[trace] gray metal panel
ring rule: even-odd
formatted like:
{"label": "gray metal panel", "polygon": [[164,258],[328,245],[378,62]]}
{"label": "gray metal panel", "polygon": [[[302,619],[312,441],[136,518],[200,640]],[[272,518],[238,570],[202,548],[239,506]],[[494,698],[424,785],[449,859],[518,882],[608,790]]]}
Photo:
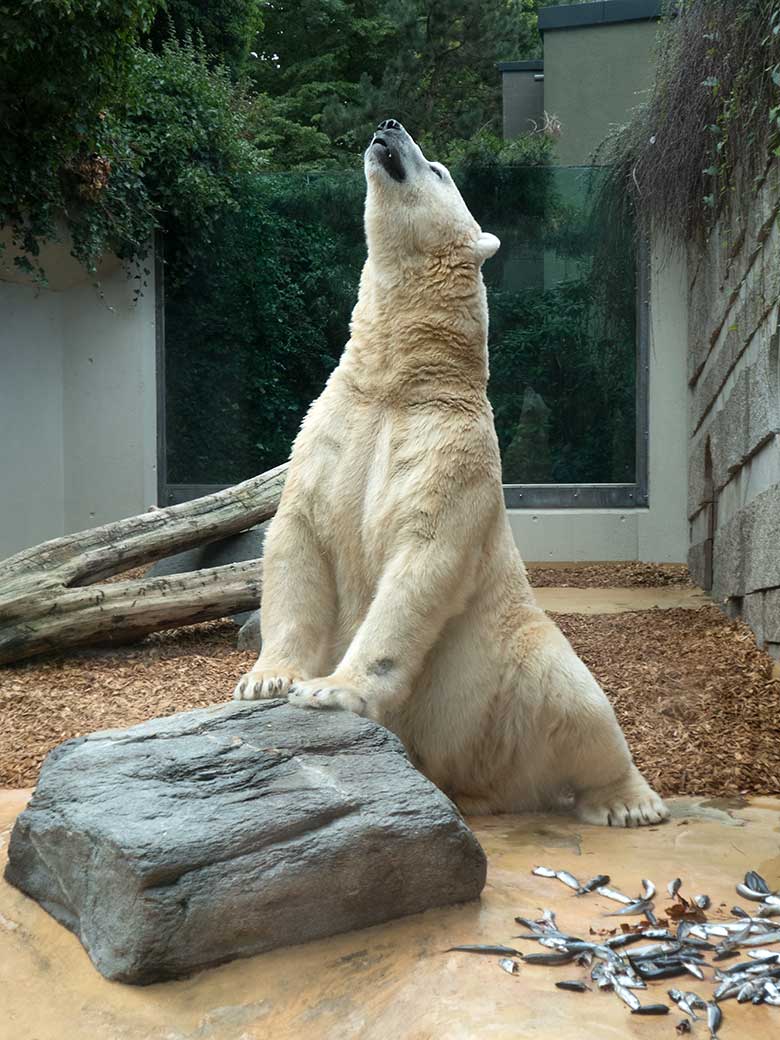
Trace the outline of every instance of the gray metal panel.
{"label": "gray metal panel", "polygon": [[[548,484],[544,485],[504,485],[504,497],[507,508],[520,509],[564,508],[596,508],[629,509],[647,504],[639,499],[638,484],[615,484],[597,485],[593,484],[565,485]],[[182,503],[220,491],[229,485],[216,484],[212,485],[195,484],[191,485],[168,485],[164,499],[160,504],[166,506]]]}
{"label": "gray metal panel", "polygon": [[216,484],[172,484],[166,486],[164,499],[160,502],[160,506],[169,506],[184,503],[222,490],[232,485]]}
{"label": "gray metal panel", "polygon": [[529,60],[505,61],[496,63],[496,67],[502,72],[529,71],[542,72],[544,68],[544,61],[541,59]]}
{"label": "gray metal panel", "polygon": [[507,508],[518,509],[632,509],[647,503],[638,501],[638,489],[636,484],[582,484],[578,485],[556,484],[542,485],[504,485],[504,497]]}
{"label": "gray metal panel", "polygon": [[620,22],[647,20],[660,18],[663,12],[663,0],[598,0],[598,2],[542,8],[538,14],[538,27],[541,32],[551,30],[582,27]]}

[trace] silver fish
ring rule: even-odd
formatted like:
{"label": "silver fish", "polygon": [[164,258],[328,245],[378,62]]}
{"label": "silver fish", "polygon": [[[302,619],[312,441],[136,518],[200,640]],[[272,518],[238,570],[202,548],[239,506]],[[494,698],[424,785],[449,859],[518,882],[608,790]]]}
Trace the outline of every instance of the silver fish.
{"label": "silver fish", "polygon": [[538,933],[543,933],[544,929],[538,922],[524,917],[518,916],[514,918],[515,922],[522,925],[530,930],[530,931]]}
{"label": "silver fish", "polygon": [[752,1000],[763,988],[763,984],[754,980],[750,980],[744,983],[737,994],[737,999],[738,1003],[746,1003]]}
{"label": "silver fish", "polygon": [[555,872],[557,879],[580,894],[582,891],[582,885],[570,872],[563,870]]}
{"label": "silver fish", "polygon": [[669,954],[676,953],[682,949],[682,943],[674,941],[659,944],[657,943],[651,943],[628,952],[627,956],[632,960],[655,959]]}
{"label": "silver fish", "polygon": [[651,1005],[642,1005],[638,1008],[632,1009],[632,1014],[652,1016],[669,1014],[669,1007],[664,1004],[653,1004]]}
{"label": "silver fish", "polygon": [[705,910],[709,909],[711,905],[711,900],[709,896],[710,895],[703,894],[699,895],[694,895],[693,900],[694,904],[700,909]]}
{"label": "silver fish", "polygon": [[736,995],[739,991],[744,981],[737,978],[728,977],[720,982],[714,993],[714,997],[716,1001],[722,1001]]}
{"label": "silver fish", "polygon": [[699,1016],[696,1015],[693,1009],[694,1005],[690,1002],[688,993],[684,993],[676,989],[668,989],[667,993],[670,999],[686,1014],[694,1021],[699,1020]]}
{"label": "silver fish", "polygon": [[624,934],[620,934],[606,940],[605,945],[612,949],[625,946],[630,945],[645,938],[646,933],[638,932],[629,932]]}
{"label": "silver fish", "polygon": [[556,987],[563,990],[578,992],[590,991],[590,987],[582,981],[578,980],[563,980],[555,983]]}
{"label": "silver fish", "polygon": [[548,929],[558,931],[555,913],[549,909],[544,909],[541,921],[541,924]]}
{"label": "silver fish", "polygon": [[676,932],[677,938],[681,940],[688,937],[692,932],[694,925],[689,921],[683,919],[679,923]]}
{"label": "silver fish", "polygon": [[511,958],[501,958],[498,963],[501,968],[506,972],[510,974],[519,974],[519,963]]}
{"label": "silver fish", "polygon": [[604,897],[623,904],[630,904],[636,901],[635,900],[626,896],[617,890],[606,886],[600,886],[595,890]]}
{"label": "silver fish", "polygon": [[744,884],[740,883],[736,885],[736,891],[746,899],[757,902],[763,902],[766,897],[766,893],[758,890],[752,889]]}
{"label": "silver fish", "polygon": [[609,875],[600,874],[585,882],[582,886],[582,890],[578,894],[582,895],[591,892],[609,884],[610,879]]}
{"label": "silver fish", "polygon": [[749,888],[769,894],[771,890],[763,877],[754,871],[749,871],[745,874],[744,881],[745,885]]}
{"label": "silver fish", "polygon": [[628,989],[647,989],[647,985],[645,981],[633,975],[633,974],[624,973],[614,976],[614,982]]}
{"label": "silver fish", "polygon": [[504,956],[521,955],[520,951],[508,946],[500,945],[476,944],[465,944],[448,948],[445,952],[465,952],[479,954]]}
{"label": "silver fish", "polygon": [[644,899],[648,901],[652,900],[656,893],[656,887],[652,881],[647,879],[642,879],[642,885],[644,889]]}
{"label": "silver fish", "polygon": [[683,964],[690,974],[700,980],[704,980],[705,977],[703,972],[699,966],[693,961],[682,959]]}
{"label": "silver fish", "polygon": [[667,890],[670,896],[673,898],[677,895],[682,883],[681,878],[678,877],[670,882],[667,886]]}
{"label": "silver fish", "polygon": [[[688,934],[692,935],[700,939],[706,939],[709,934],[714,934],[707,931],[699,925],[694,925],[688,930]],[[722,934],[728,935],[728,931],[726,929]]]}
{"label": "silver fish", "polygon": [[603,916],[642,916],[653,909],[653,904],[642,898],[631,902],[619,910],[607,913]]}
{"label": "silver fish", "polygon": [[718,1005],[712,1002],[708,1002],[706,1006],[707,1008],[707,1024],[710,1031],[711,1040],[715,1038],[722,1022],[722,1013]]}
{"label": "silver fish", "polygon": [[560,965],[570,963],[574,958],[574,953],[567,950],[556,952],[521,955],[524,963],[544,965]]}
{"label": "silver fish", "polygon": [[757,960],[764,960],[768,963],[776,963],[780,964],[780,952],[775,951],[771,951],[767,949],[747,950],[747,956],[752,959]]}
{"label": "silver fish", "polygon": [[638,1009],[641,1005],[639,998],[630,990],[616,982],[613,982],[613,989],[616,995],[633,1010]]}
{"label": "silver fish", "polygon": [[582,887],[579,881],[570,872],[563,870],[553,870],[552,868],[541,866],[536,866],[532,871],[533,875],[549,878],[556,878],[574,890],[579,894],[582,892]]}

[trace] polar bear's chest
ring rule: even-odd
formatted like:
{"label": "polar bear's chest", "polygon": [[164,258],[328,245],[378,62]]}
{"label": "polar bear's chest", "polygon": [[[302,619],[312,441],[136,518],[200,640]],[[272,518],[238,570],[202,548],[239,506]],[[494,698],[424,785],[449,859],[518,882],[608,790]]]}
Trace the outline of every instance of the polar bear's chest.
{"label": "polar bear's chest", "polygon": [[305,447],[308,494],[318,535],[338,569],[340,560],[350,567],[359,563],[360,571],[372,581],[402,534],[406,514],[421,486],[427,479],[426,469],[431,463],[431,454],[413,419],[398,410],[363,406],[331,409],[321,423],[313,424],[307,434]]}

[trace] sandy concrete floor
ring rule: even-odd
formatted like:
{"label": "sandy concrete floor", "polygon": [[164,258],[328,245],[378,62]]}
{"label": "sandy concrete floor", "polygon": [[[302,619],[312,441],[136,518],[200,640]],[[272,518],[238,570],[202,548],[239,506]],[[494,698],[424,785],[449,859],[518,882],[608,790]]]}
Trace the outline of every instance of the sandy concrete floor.
{"label": "sandy concrete floor", "polygon": [[656,609],[695,609],[704,605],[711,605],[712,601],[701,589],[688,586],[671,586],[667,587],[599,588],[543,587],[534,589],[540,608],[555,613],[608,614]]}
{"label": "sandy concrete floor", "polygon": [[[236,962],[180,982],[137,989],[106,981],[96,973],[77,939],[16,890],[0,882],[0,1037],[6,1040],[374,1040],[479,1040],[599,1038],[674,1038],[677,1011],[663,1018],[637,1018],[612,994],[556,991],[554,981],[581,975],[583,969],[522,966],[519,976],[509,976],[498,967],[496,958],[444,952],[457,943],[508,943],[518,930],[512,918],[552,907],[562,927],[578,932],[616,922],[601,915],[615,906],[595,895],[579,899],[558,882],[532,876],[529,870],[538,863],[571,870],[582,879],[604,871],[627,893],[639,891],[641,877],[650,877],[661,889],[671,877],[681,876],[688,894],[705,892],[728,909],[735,901],[734,884],[749,869],[757,870],[776,888],[780,883],[780,800],[766,798],[741,807],[673,799],[673,820],[667,825],[631,832],[583,826],[571,819],[551,816],[476,818],[470,821],[489,857],[488,881],[480,902],[419,915],[398,922]],[[724,1004],[723,1040],[749,1040],[779,1035],[780,1009],[730,1003]],[[5,851],[9,828],[26,795],[8,791],[0,797],[0,830]],[[656,983],[644,1000],[664,1000],[667,984]],[[712,986],[690,979],[684,986],[709,996]]]}

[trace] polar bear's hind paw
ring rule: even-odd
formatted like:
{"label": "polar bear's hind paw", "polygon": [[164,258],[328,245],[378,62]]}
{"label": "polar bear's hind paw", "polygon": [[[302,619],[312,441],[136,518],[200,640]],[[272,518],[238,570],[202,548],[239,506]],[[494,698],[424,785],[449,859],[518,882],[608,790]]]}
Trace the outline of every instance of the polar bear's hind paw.
{"label": "polar bear's hind paw", "polygon": [[659,796],[642,780],[640,783],[630,782],[622,788],[618,786],[608,791],[587,792],[577,800],[577,815],[584,822],[592,824],[616,827],[636,827],[657,824],[669,818],[669,811]]}

